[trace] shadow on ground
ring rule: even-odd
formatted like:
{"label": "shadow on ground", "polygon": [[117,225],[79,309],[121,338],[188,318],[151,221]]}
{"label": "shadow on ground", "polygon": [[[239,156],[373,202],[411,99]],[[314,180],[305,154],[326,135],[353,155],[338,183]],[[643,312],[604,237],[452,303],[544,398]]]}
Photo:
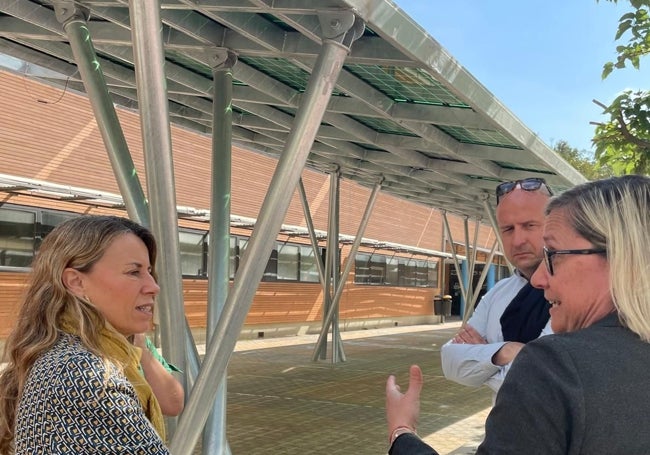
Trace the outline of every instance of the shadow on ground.
{"label": "shadow on ground", "polygon": [[454,334],[455,328],[384,335],[343,341],[346,362],[334,364],[328,358],[315,363],[311,361],[314,343],[234,352],[228,368],[227,409],[227,436],[233,455],[328,454],[386,454],[387,448],[384,409],[384,390],[386,377],[391,373],[396,374],[400,383],[406,386],[409,364],[418,363],[425,373],[425,386],[422,396],[420,434],[432,434],[491,406],[491,392],[486,388],[474,389],[461,386],[444,379],[440,366],[439,347]]}

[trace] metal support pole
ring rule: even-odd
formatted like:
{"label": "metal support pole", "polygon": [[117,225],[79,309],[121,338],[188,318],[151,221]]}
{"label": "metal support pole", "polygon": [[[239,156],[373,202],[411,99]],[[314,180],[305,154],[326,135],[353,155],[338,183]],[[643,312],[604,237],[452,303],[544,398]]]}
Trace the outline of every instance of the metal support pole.
{"label": "metal support pole", "polygon": [[[480,219],[477,218],[475,221],[475,228],[474,235],[472,252],[471,256],[472,270],[475,270],[476,266],[478,249],[478,238],[480,227]],[[476,294],[479,288],[477,287],[475,290],[474,294]]]}
{"label": "metal support pole", "polygon": [[[100,66],[98,62],[86,24],[88,10],[69,1],[55,1],[54,5],[57,17],[64,25],[74,56],[94,113],[119,189],[124,201],[129,218],[149,228],[151,227],[148,203],[133,162]],[[198,354],[188,326],[185,332],[186,354],[194,367],[185,368],[186,374],[185,382],[188,382],[187,376],[194,378],[198,372]],[[186,395],[189,387],[186,386]]]}
{"label": "metal support pole", "polygon": [[[330,312],[332,297],[332,282],[335,276],[334,268],[335,258],[335,249],[338,248],[338,234],[336,237],[336,248],[333,247],[333,236],[335,233],[332,228],[336,205],[335,202],[335,189],[338,182],[333,177],[334,173],[330,173],[329,184],[328,219],[328,226],[325,263],[325,278],[323,284],[323,317]],[[320,347],[319,352],[319,358],[323,360],[327,357],[327,343],[323,343]],[[329,326],[327,326],[326,331],[329,331]]]}
{"label": "metal support pole", "polygon": [[[228,296],[229,288],[230,236],[232,144],[232,68],[236,60],[235,54],[225,49],[218,49],[214,55],[213,76],[212,170],[211,204],[208,276],[208,314],[206,343],[211,339]],[[229,454],[230,450],[226,436],[226,402],[227,379],[225,373],[221,378],[212,412],[205,425],[202,450],[204,455],[217,454]]]}
{"label": "metal support pole", "polygon": [[[328,311],[332,311],[331,326],[332,352],[332,363],[336,363],[345,358],[340,337],[338,307],[333,311],[333,294],[340,282],[339,228],[340,220],[340,170],[336,168],[336,171],[330,174],[330,217],[328,227],[328,253],[331,253],[331,285],[328,290],[329,300]],[[323,315],[327,314],[324,311]]]}
{"label": "metal support pole", "polygon": [[[470,268],[472,277],[470,281],[472,288],[471,294],[468,300],[468,304],[465,311],[473,311],[473,302],[475,302],[478,295],[482,286],[482,282],[474,286],[473,281],[474,274],[476,270],[477,259],[478,251],[478,236],[480,228],[480,220],[477,218],[475,221],[474,239],[471,254],[471,266]],[[469,244],[468,246],[468,256],[469,254]]]}
{"label": "metal support pole", "polygon": [[302,203],[305,220],[314,254],[321,285],[324,285],[325,278],[322,261],[319,252],[319,248],[318,241],[316,236],[313,222],[306,193],[302,179],[299,180],[299,193]]}
{"label": "metal support pole", "polygon": [[350,16],[349,26],[342,30],[340,42],[324,38],[321,51],[316,61],[306,90],[304,94],[292,128],[270,184],[269,190],[262,205],[256,226],[253,231],[231,290],[212,338],[188,403],[178,425],[178,429],[169,446],[173,455],[191,455],[198,440],[202,426],[206,421],[217,393],[219,383],[212,378],[222,378],[241,329],[266,266],[266,259],[271,253],[294,191],[299,180],[337,79],[349,50],[349,45],[363,32],[363,26],[348,30],[356,23],[352,13],[341,12]]}
{"label": "metal support pole", "polygon": [[[498,242],[499,249],[505,256],[505,250],[504,250],[499,228],[496,219],[494,211],[489,203],[489,197],[486,193],[482,198],[482,203],[487,214]],[[507,260],[505,260],[511,274],[514,272],[514,268],[511,263]]]}
{"label": "metal support pole", "polygon": [[[491,267],[492,261],[496,252],[496,248],[499,242],[495,241],[489,254],[484,267],[478,281],[476,288],[477,290],[481,288]],[[472,297],[472,300],[468,302],[463,315],[463,324],[466,323],[469,318],[472,314],[475,308],[479,292],[475,292]]]}
{"label": "metal support pole", "polygon": [[362,218],[354,241],[347,259],[342,273],[340,282],[337,287],[332,302],[332,306],[323,321],[322,328],[313,353],[312,360],[316,361],[318,357],[318,353],[320,349],[320,345],[325,343],[327,339],[327,328],[331,322],[335,311],[338,311],[339,304],[343,291],[346,282],[352,267],[355,263],[355,258],[373,209],[377,197],[381,186],[381,181],[375,184],[368,201],[367,206]]}
{"label": "metal support pole", "polygon": [[467,261],[470,268],[473,268],[473,256],[471,250],[472,250],[471,245],[469,241],[469,217],[464,215],[463,220],[464,234],[465,244],[465,248]]}
{"label": "metal support pole", "polygon": [[68,37],[71,49],[86,91],[116,179],[119,189],[124,201],[129,218],[146,227],[150,226],[149,214],[146,198],[129,151],[127,143],[113,104],[103,73],[99,64],[87,25],[89,10],[70,1],[55,0],[53,3],[57,19],[62,25]]}
{"label": "metal support pole", "polygon": [[185,317],[185,332],[186,336],[184,337],[185,349],[187,358],[185,374],[185,395],[186,401],[189,396],[189,392],[193,386],[196,378],[200,369],[200,358],[187,320]]}
{"label": "metal support pole", "polygon": [[[468,291],[466,295],[471,297],[471,285],[469,279],[469,275],[468,271],[469,267],[469,262],[467,259],[461,262],[461,270],[462,274],[461,279],[462,286],[466,288]],[[466,307],[468,306],[469,299],[462,297],[460,304],[460,312],[464,317]]]}
{"label": "metal support pole", "polygon": [[[439,271],[440,283],[440,295],[441,299],[445,294],[446,278],[446,267],[445,258],[441,258],[440,263],[442,264],[441,271]],[[446,243],[446,232],[443,226],[441,234],[441,242],[440,251],[444,252]]]}
{"label": "metal support pole", "polygon": [[[184,371],[186,367],[185,332],[186,326],[183,299],[180,255],[171,141],[163,50],[161,31],[160,6],[157,0],[129,0],[129,9],[134,50],[134,58],[147,180],[147,192],[150,197],[151,224],[152,230],[158,241],[160,257],[158,272],[159,277],[164,286],[159,296],[160,306],[160,323],[163,352],[166,358]],[[174,420],[168,420],[169,434],[173,433]]]}
{"label": "metal support pole", "polygon": [[463,283],[462,276],[461,267],[454,247],[453,238],[451,234],[451,229],[450,229],[446,211],[442,211],[443,219],[443,224],[445,231],[448,242],[449,241],[451,248],[451,252],[460,288],[462,298],[466,301],[467,295],[464,282]]}
{"label": "metal support pole", "polygon": [[469,234],[468,217],[464,217],[463,222],[465,238],[466,266],[467,276],[467,285],[465,299],[466,308],[472,298],[474,292],[473,285],[474,268],[474,264],[472,260],[472,252],[470,251]]}

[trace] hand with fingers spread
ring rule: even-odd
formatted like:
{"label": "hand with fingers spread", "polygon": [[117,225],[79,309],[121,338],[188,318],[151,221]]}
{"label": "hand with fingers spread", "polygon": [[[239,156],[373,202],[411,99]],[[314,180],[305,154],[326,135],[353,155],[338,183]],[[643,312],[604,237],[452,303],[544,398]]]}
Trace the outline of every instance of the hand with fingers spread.
{"label": "hand with fingers spread", "polygon": [[407,433],[415,433],[420,409],[420,394],[423,384],[423,376],[420,367],[416,365],[411,365],[409,373],[409,382],[408,389],[405,393],[401,393],[400,386],[396,383],[396,379],[394,375],[389,375],[386,385],[386,410],[389,438],[391,444],[400,434]]}

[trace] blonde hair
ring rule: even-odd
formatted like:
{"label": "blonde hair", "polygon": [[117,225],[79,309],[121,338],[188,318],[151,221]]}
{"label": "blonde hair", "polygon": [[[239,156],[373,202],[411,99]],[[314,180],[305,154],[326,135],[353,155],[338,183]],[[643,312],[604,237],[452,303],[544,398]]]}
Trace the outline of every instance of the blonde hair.
{"label": "blonde hair", "polygon": [[606,248],[610,272],[610,286],[611,294],[622,324],[640,336],[643,341],[650,342],[650,264],[650,178],[638,175],[629,175],[590,182],[575,187],[552,199],[547,207],[547,214],[555,210],[564,210],[570,223],[577,233],[598,248]]}
{"label": "blonde hair", "polygon": [[110,244],[119,236],[130,233],[139,237],[147,247],[152,270],[155,266],[156,244],[153,235],[145,228],[127,219],[110,216],[80,216],[59,225],[45,238],[34,260],[26,292],[22,300],[16,324],[6,342],[4,356],[7,366],[0,376],[0,453],[10,453],[13,442],[16,408],[31,368],[39,356],[52,347],[58,338],[64,316],[73,319],[78,325],[81,341],[89,350],[106,361],[113,360],[100,350],[99,333],[106,323],[102,314],[86,299],[78,297],[68,290],[62,280],[65,268],[73,268],[83,272],[88,272],[102,256]]}

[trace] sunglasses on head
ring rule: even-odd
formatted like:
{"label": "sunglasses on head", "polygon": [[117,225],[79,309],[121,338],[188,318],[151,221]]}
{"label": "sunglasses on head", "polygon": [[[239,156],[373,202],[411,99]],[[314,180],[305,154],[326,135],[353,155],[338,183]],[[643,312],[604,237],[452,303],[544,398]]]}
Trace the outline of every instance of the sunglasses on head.
{"label": "sunglasses on head", "polygon": [[553,194],[543,178],[526,178],[526,179],[504,182],[498,185],[496,188],[497,206],[500,201],[501,197],[513,191],[518,185],[522,190],[529,191],[536,191],[543,187],[548,191],[549,195]]}

